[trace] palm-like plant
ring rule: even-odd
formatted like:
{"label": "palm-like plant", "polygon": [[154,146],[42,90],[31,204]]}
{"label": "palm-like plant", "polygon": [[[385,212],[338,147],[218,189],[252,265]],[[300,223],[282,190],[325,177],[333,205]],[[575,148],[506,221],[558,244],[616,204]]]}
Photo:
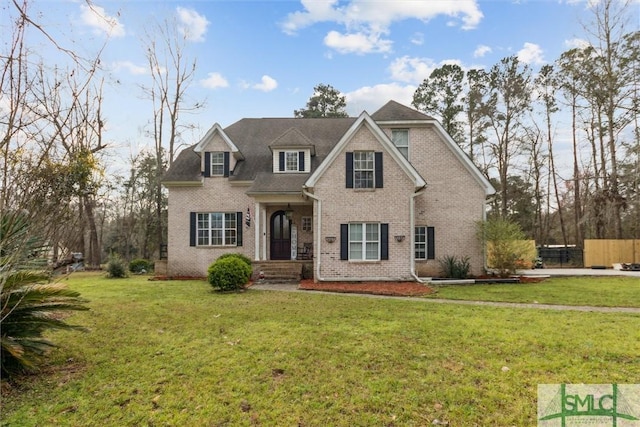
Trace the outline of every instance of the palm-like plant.
{"label": "palm-like plant", "polygon": [[43,356],[55,345],[42,335],[49,329],[83,329],[78,326],[67,324],[64,320],[65,314],[72,310],[87,310],[85,300],[81,299],[79,293],[68,289],[60,283],[50,283],[50,275],[46,270],[33,268],[43,265],[37,262],[39,250],[43,247],[30,235],[28,221],[19,213],[0,214],[0,326],[1,332],[0,345],[2,377],[11,377],[18,373],[26,372],[36,369]]}

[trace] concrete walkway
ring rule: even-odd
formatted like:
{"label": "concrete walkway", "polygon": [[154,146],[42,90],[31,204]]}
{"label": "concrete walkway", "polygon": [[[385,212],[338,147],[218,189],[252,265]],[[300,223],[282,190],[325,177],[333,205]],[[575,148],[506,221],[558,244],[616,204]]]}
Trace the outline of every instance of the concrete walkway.
{"label": "concrete walkway", "polygon": [[[392,299],[439,304],[450,304],[512,308],[591,312],[614,313],[625,313],[640,314],[640,308],[622,307],[608,307],[561,305],[501,302],[444,299],[379,295],[352,293],[336,293],[334,295],[380,299]],[[581,269],[539,269],[535,270],[520,270],[519,274],[528,275],[561,276],[630,276],[640,278],[640,272],[629,272],[613,270]],[[321,294],[332,293],[325,291],[299,290],[297,283],[277,284],[263,284],[257,283],[252,285],[250,289],[260,290],[294,292],[301,292]]]}
{"label": "concrete walkway", "polygon": [[529,276],[604,276],[623,276],[636,277],[640,278],[640,271],[626,271],[610,269],[600,269],[578,268],[557,268],[553,269],[542,269],[518,270],[518,273]]}

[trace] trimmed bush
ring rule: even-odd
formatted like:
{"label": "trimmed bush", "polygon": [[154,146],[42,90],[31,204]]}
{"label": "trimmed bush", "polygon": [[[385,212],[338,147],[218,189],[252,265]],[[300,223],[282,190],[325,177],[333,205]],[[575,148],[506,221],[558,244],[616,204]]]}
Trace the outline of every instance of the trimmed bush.
{"label": "trimmed bush", "polygon": [[454,255],[452,256],[448,255],[438,260],[441,269],[441,273],[444,277],[449,278],[460,279],[464,279],[468,277],[470,268],[469,257],[459,257]]}
{"label": "trimmed bush", "polygon": [[231,256],[221,257],[208,268],[208,282],[215,288],[225,291],[236,291],[242,289],[249,281],[252,270],[250,266],[244,261],[238,257]]}
{"label": "trimmed bush", "polygon": [[252,265],[252,260],[245,255],[240,253],[227,253],[218,257],[217,260],[219,260],[231,257],[235,257],[241,260],[247,264],[251,269]]}
{"label": "trimmed bush", "polygon": [[117,254],[112,253],[109,257],[106,267],[107,277],[112,278],[123,278],[127,277],[127,267],[125,261]]}
{"label": "trimmed bush", "polygon": [[140,274],[151,271],[154,265],[148,260],[144,259],[135,259],[129,262],[129,271],[136,274]]}

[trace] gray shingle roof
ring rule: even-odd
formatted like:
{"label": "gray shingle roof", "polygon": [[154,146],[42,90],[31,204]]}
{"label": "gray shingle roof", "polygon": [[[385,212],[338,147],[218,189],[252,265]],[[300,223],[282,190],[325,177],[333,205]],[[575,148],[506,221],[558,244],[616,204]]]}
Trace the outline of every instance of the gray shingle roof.
{"label": "gray shingle roof", "polygon": [[433,118],[416,110],[403,105],[395,101],[390,101],[374,113],[371,116],[374,121],[403,121],[426,120],[433,120]]}
{"label": "gray shingle roof", "polygon": [[[273,163],[271,147],[312,147],[311,171],[315,170],[341,138],[357,119],[353,117],[348,118],[248,118],[242,119],[224,129],[225,133],[238,148],[245,158],[236,165],[230,180],[253,181],[248,193],[281,193],[301,191],[302,186],[310,174],[272,174]],[[200,157],[193,149],[195,145],[181,151],[162,181],[168,184],[188,184],[201,182]],[[429,120],[431,117],[391,100],[373,114],[372,118],[377,121],[406,120]]]}

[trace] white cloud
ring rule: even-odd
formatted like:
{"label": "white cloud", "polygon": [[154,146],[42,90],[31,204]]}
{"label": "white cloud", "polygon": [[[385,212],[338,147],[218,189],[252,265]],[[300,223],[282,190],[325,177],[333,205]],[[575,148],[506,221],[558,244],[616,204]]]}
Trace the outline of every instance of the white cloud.
{"label": "white cloud", "polygon": [[572,39],[566,40],[565,39],[564,44],[568,49],[572,49],[576,48],[583,49],[589,46],[590,45],[588,41],[583,39],[578,38],[574,38]]}
{"label": "white cloud", "polygon": [[213,73],[208,73],[207,78],[200,80],[200,84],[204,87],[210,89],[224,88],[229,86],[228,82],[221,74],[216,72],[211,72]]}
{"label": "white cloud", "polygon": [[462,67],[462,66],[459,60],[447,59],[436,63],[432,60],[427,58],[420,58],[405,56],[394,60],[389,67],[392,80],[419,85],[422,83],[424,79],[428,78],[435,69],[447,64],[456,64]]}
{"label": "white cloud", "polygon": [[[345,36],[334,30],[325,37],[325,44],[341,52],[367,53],[372,52],[388,52],[391,48],[391,41],[382,39],[381,35],[388,34],[392,23],[410,19],[417,19],[425,22],[437,16],[444,15],[453,18],[456,25],[460,25],[464,29],[471,29],[477,26],[483,17],[476,0],[452,0],[424,1],[404,0],[386,1],[352,0],[345,3],[337,0],[302,0],[303,11],[294,12],[289,14],[281,25],[282,30],[288,34],[294,34],[300,30],[320,22],[333,22],[342,26],[346,29]],[[354,48],[354,44],[365,47],[360,49]]]}
{"label": "white cloud", "polygon": [[487,54],[492,52],[492,51],[491,47],[484,45],[478,45],[476,49],[474,51],[473,55],[475,58],[479,58],[483,57]]}
{"label": "white cloud", "polygon": [[419,32],[414,33],[414,34],[410,40],[411,43],[420,46],[424,44],[424,34],[423,34]]}
{"label": "white cloud", "polygon": [[347,105],[346,109],[349,115],[356,116],[365,110],[370,114],[372,114],[390,100],[394,100],[406,106],[410,106],[413,99],[413,95],[417,87],[413,85],[402,85],[395,82],[390,84],[380,84],[372,87],[366,86],[344,94],[346,99]]}
{"label": "white cloud", "polygon": [[425,58],[419,58],[404,56],[394,60],[389,67],[392,80],[408,83],[413,83],[418,84],[428,77],[437,66],[432,60]]}
{"label": "white cloud", "polygon": [[205,16],[200,14],[196,10],[181,7],[177,7],[176,10],[179,22],[183,25],[179,28],[188,41],[201,42],[205,40],[204,36],[210,23]]}
{"label": "white cloud", "polygon": [[105,34],[112,37],[125,37],[125,31],[124,24],[120,23],[117,17],[109,16],[102,7],[94,5],[90,5],[80,4],[81,14],[81,20],[83,24],[93,28],[94,33],[100,35]]}
{"label": "white cloud", "polygon": [[538,65],[546,63],[543,56],[543,51],[539,45],[527,42],[526,42],[521,50],[517,52],[517,56],[520,61],[526,64],[536,64]]}
{"label": "white cloud", "polygon": [[254,89],[259,90],[265,92],[269,92],[277,88],[278,84],[276,80],[271,77],[267,75],[263,75],[261,81],[261,83],[255,84],[251,87]]}
{"label": "white cloud", "polygon": [[143,66],[136,65],[130,61],[117,61],[112,64],[112,68],[114,72],[126,71],[133,75],[143,75],[148,73],[148,68]]}
{"label": "white cloud", "polygon": [[378,34],[352,33],[343,35],[336,31],[330,31],[327,35],[324,40],[325,45],[343,54],[350,53],[355,53],[360,54],[378,52],[390,52],[392,43],[390,40],[381,39]]}

